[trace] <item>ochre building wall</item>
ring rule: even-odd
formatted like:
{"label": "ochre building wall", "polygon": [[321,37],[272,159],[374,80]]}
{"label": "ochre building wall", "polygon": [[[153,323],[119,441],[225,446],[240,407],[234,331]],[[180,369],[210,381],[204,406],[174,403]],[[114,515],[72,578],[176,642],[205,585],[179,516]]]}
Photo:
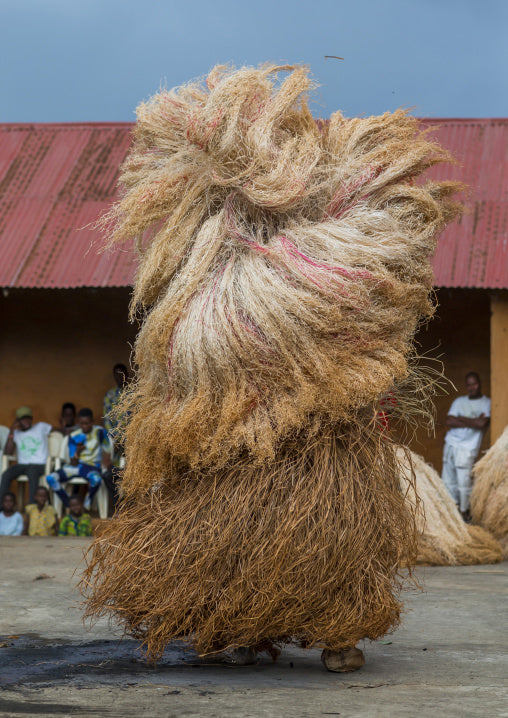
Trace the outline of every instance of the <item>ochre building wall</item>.
{"label": "ochre building wall", "polygon": [[[73,401],[78,407],[91,406],[97,418],[101,417],[103,394],[113,385],[112,366],[117,362],[129,363],[130,351],[137,328],[127,321],[129,289],[83,289],[79,290],[11,290],[7,297],[0,297],[0,424],[11,425],[17,405],[26,404],[32,407],[36,420],[44,420],[56,425],[63,401]],[[418,335],[420,353],[443,361],[446,377],[454,383],[457,389],[448,384],[448,394],[436,398],[437,418],[435,436],[428,436],[424,430],[419,430],[410,445],[440,472],[446,415],[453,399],[464,392],[464,376],[470,370],[478,371],[482,377],[484,393],[490,396],[490,298],[488,292],[481,290],[440,290],[437,294],[439,305],[435,318]],[[503,362],[504,345],[499,344],[497,351],[499,367]],[[482,449],[488,448],[490,437],[489,431],[483,441]],[[504,360],[508,364],[508,352]]]}
{"label": "ochre building wall", "polygon": [[128,366],[135,329],[127,320],[129,290],[121,288],[102,289],[46,290],[10,290],[7,296],[0,296],[0,424],[11,425],[16,407],[26,405],[31,406],[36,421],[41,420],[57,425],[62,403],[69,400],[75,403],[78,409],[86,406],[92,408],[96,419],[101,419],[104,393],[113,386],[112,368],[115,363],[122,362]]}
{"label": "ochre building wall", "polygon": [[508,291],[493,293],[491,303],[492,310],[491,321],[491,359],[492,381],[492,419],[491,434],[493,443],[501,435],[508,423]]}

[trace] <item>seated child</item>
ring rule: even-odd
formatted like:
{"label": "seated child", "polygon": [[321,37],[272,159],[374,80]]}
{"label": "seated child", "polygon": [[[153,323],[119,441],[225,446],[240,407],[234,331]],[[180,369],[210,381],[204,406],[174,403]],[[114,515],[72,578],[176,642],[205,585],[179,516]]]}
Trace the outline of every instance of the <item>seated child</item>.
{"label": "seated child", "polygon": [[84,504],[86,510],[90,509],[93,498],[101,483],[101,465],[104,461],[105,466],[110,467],[112,448],[107,433],[104,428],[93,424],[93,413],[89,408],[79,410],[78,417],[79,429],[71,432],[68,438],[68,443],[70,463],[65,465],[60,469],[50,474],[46,478],[47,482],[51,489],[55,491],[65,506],[69,507],[69,497],[62,485],[66,483],[73,477],[79,477],[88,480],[89,488]]}
{"label": "seated child", "polygon": [[53,536],[57,534],[58,528],[58,518],[55,509],[49,503],[49,491],[44,487],[38,487],[35,492],[34,497],[35,503],[29,504],[25,507],[24,528],[24,534],[31,536]]}
{"label": "seated child", "polygon": [[0,516],[0,535],[21,535],[23,530],[23,519],[20,513],[16,511],[16,496],[11,492],[7,492],[3,495]]}
{"label": "seated child", "polygon": [[83,503],[79,496],[72,496],[69,500],[69,514],[62,519],[59,530],[59,536],[65,536],[69,535],[76,536],[92,536],[92,529],[91,518],[89,514],[84,512]]}

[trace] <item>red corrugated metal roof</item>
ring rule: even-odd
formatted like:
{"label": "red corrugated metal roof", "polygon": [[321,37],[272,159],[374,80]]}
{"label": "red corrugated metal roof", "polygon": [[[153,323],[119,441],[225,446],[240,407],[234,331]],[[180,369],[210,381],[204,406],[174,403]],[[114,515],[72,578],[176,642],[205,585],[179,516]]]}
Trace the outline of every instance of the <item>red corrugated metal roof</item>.
{"label": "red corrugated metal roof", "polygon": [[97,252],[102,237],[91,226],[115,198],[119,167],[130,147],[132,123],[60,124],[0,124],[0,287],[39,287],[54,288],[124,286],[131,284],[134,273],[135,251],[128,248],[102,253]]}
{"label": "red corrugated metal roof", "polygon": [[466,198],[466,212],[442,233],[433,263],[436,287],[508,288],[508,118],[480,119],[449,119],[423,120],[425,125],[432,128],[432,132],[442,145],[451,151],[457,161],[457,165],[440,165],[428,174],[435,179],[457,179],[467,184],[469,188]]}
{"label": "red corrugated metal roof", "polygon": [[[62,124],[0,124],[0,287],[48,287],[52,288],[126,286],[130,284],[134,275],[135,253],[130,248],[97,254],[100,238],[96,230],[90,226],[115,198],[118,169],[130,146],[131,123],[66,123]],[[443,233],[434,261],[437,286],[458,287],[508,288],[508,185],[506,167],[508,152],[508,119],[450,119],[423,120],[424,124],[431,127],[437,138],[457,158],[458,164],[435,168],[431,173],[434,178],[459,179],[470,186],[469,211]]]}

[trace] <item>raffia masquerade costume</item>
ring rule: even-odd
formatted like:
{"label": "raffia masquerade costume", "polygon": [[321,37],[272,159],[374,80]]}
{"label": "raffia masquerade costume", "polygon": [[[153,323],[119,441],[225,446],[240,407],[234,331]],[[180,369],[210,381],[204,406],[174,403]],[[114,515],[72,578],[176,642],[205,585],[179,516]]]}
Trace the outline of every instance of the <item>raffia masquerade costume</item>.
{"label": "raffia masquerade costume", "polygon": [[135,349],[137,380],[122,409],[130,418],[126,433],[127,464],[123,484],[123,508],[92,547],[85,582],[88,615],[116,614],[130,633],[143,639],[151,656],[158,656],[171,639],[187,637],[201,654],[242,646],[262,646],[267,639],[323,646],[336,653],[363,638],[376,639],[399,622],[399,566],[415,557],[415,514],[399,489],[397,459],[392,444],[374,419],[380,396],[395,387],[400,407],[404,405],[402,385],[411,377],[412,338],[419,321],[432,315],[430,258],[437,233],[458,211],[449,198],[458,185],[443,182],[413,183],[416,176],[448,156],[421,133],[416,120],[403,112],[349,120],[337,112],[327,124],[314,122],[305,99],[311,85],[306,68],[265,66],[255,69],[214,68],[203,84],[191,84],[157,95],[139,108],[132,150],[122,169],[123,196],[105,221],[112,242],[136,237],[141,254],[131,307],[145,312]]}

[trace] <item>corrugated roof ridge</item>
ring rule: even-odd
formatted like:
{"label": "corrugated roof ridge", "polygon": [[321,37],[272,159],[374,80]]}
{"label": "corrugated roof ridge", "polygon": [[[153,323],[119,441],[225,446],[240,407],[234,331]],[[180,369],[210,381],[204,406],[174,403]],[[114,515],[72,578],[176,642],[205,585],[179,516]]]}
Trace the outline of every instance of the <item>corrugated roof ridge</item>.
{"label": "corrugated roof ridge", "polygon": [[42,129],[51,129],[55,128],[74,129],[103,127],[107,129],[112,128],[129,128],[135,125],[135,121],[95,121],[91,122],[83,121],[75,122],[18,122],[14,123],[0,122],[0,129],[27,129],[31,128]]}
{"label": "corrugated roof ridge", "polygon": [[476,117],[444,117],[425,116],[417,118],[423,121],[450,122],[458,123],[456,124],[462,123],[479,122],[486,123],[494,121],[508,122],[508,117],[490,117],[486,118]]}
{"label": "corrugated roof ridge", "polygon": [[[16,128],[25,129],[28,127],[43,128],[61,127],[73,129],[83,127],[133,127],[136,121],[104,121],[98,120],[96,121],[48,122],[41,122],[37,121],[29,122],[0,122],[0,129],[5,128]],[[420,121],[439,122],[453,122],[458,124],[476,122],[480,123],[501,122],[508,122],[508,117],[460,117],[438,116],[416,116]],[[328,118],[315,118],[317,120],[324,121]]]}

